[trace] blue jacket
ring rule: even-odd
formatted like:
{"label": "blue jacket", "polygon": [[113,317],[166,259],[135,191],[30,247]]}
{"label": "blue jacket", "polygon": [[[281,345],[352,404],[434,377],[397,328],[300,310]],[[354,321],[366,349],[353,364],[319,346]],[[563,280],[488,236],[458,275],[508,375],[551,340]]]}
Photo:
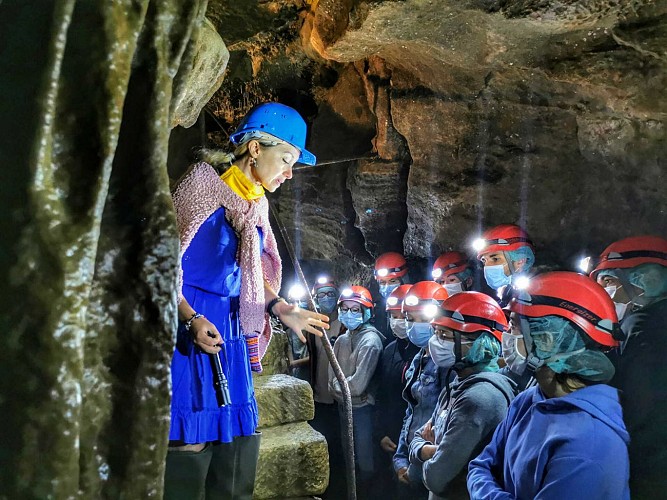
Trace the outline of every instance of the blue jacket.
{"label": "blue jacket", "polygon": [[[422,348],[414,358],[406,373],[406,385],[403,391],[403,398],[408,403],[396,451],[393,458],[394,471],[397,471],[404,467],[409,467],[409,446],[415,432],[430,419],[435,408],[441,391],[447,384],[446,378],[448,369],[436,367],[430,356],[426,354],[426,350]],[[421,477],[412,477],[409,479],[421,482]]]}
{"label": "blue jacket", "polygon": [[491,441],[478,457],[470,463],[467,484],[472,499],[571,499],[600,500],[630,499],[628,446],[629,436],[624,425],[617,390],[607,385],[599,384],[580,389],[563,397],[546,399],[537,386],[524,391],[511,404],[506,418],[497,428]]}

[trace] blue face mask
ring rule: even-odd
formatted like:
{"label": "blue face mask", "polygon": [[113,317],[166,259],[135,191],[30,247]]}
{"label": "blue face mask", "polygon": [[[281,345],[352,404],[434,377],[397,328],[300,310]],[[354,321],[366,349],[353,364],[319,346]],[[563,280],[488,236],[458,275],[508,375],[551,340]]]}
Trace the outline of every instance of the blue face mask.
{"label": "blue face mask", "polygon": [[487,283],[490,287],[496,290],[502,287],[510,284],[511,280],[510,276],[505,275],[504,266],[502,265],[496,265],[492,266],[484,266],[484,276]]}
{"label": "blue face mask", "polygon": [[441,341],[434,334],[430,339],[428,344],[429,346],[429,353],[433,361],[439,368],[448,369],[455,364],[456,360],[454,349],[455,346],[453,342]]}
{"label": "blue face mask", "polygon": [[407,322],[407,332],[409,340],[418,347],[422,348],[427,346],[430,338],[432,334],[432,329],[430,323],[426,322]]}
{"label": "blue face mask", "polygon": [[337,303],[337,297],[330,297],[326,296],[321,298],[317,299],[320,310],[324,313],[327,314],[331,313],[335,308]]}
{"label": "blue face mask", "polygon": [[386,299],[394,290],[400,286],[400,284],[380,284],[379,287],[379,291],[383,298]]}
{"label": "blue face mask", "polygon": [[361,326],[364,322],[363,316],[363,312],[355,313],[348,311],[343,313],[339,313],[339,320],[349,331],[355,330]]}

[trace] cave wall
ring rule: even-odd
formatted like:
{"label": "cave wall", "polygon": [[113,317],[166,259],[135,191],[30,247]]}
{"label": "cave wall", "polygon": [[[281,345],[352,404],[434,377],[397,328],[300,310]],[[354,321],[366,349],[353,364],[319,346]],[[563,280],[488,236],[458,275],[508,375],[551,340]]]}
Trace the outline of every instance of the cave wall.
{"label": "cave wall", "polygon": [[168,439],[170,395],[170,362],[174,347],[179,246],[166,166],[171,123],[184,123],[191,118],[195,100],[187,92],[192,68],[197,67],[198,39],[206,8],[206,1],[71,1],[12,1],[0,3],[0,130],[1,250],[0,325],[3,341],[0,357],[0,498],[161,498]]}
{"label": "cave wall", "polygon": [[[342,280],[369,279],[372,260],[381,252],[401,249],[424,273],[426,265],[446,249],[469,250],[469,242],[484,228],[509,221],[524,224],[537,245],[538,261],[548,266],[571,268],[581,253],[598,253],[610,242],[635,233],[667,234],[665,182],[667,167],[667,100],[662,93],[667,83],[667,1],[444,1],[412,0],[375,2],[322,0],[315,2],[257,2],[282,27],[274,31],[269,22],[231,47],[232,60],[250,60],[245,73],[237,72],[217,97],[219,117],[237,118],[253,99],[270,96],[297,107],[311,123],[309,146],[322,161],[358,159],[301,170],[274,198],[308,268],[314,272],[333,268]],[[281,41],[267,49],[262,42],[276,36]],[[226,86],[234,81],[241,94]],[[225,2],[213,2],[209,10]]]}

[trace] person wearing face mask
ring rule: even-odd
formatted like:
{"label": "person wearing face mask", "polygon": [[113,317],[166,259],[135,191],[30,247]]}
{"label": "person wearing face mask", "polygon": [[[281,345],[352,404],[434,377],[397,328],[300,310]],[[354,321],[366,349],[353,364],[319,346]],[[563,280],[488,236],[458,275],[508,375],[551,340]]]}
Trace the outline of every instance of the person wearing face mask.
{"label": "person wearing face mask", "polygon": [[[608,246],[601,254],[599,263],[590,276],[599,282],[606,273],[613,272],[621,286],[629,291],[627,300],[630,305],[621,322],[621,327],[627,336],[618,351],[616,375],[610,384],[620,389],[625,421],[630,435],[630,486],[634,498],[657,498],[663,496],[667,488],[667,426],[664,419],[667,414],[667,396],[665,392],[667,370],[664,360],[667,349],[667,240],[654,236],[637,236],[623,239]],[[614,293],[614,301],[619,292]]]}
{"label": "person wearing face mask", "polygon": [[386,300],[386,309],[391,329],[395,338],[384,349],[381,361],[381,380],[378,389],[376,407],[376,424],[377,434],[380,438],[379,444],[382,451],[379,471],[388,472],[387,476],[383,473],[380,478],[385,491],[389,494],[395,486],[391,480],[393,476],[392,458],[396,450],[407,405],[401,394],[406,382],[406,371],[419,348],[407,339],[405,320],[401,309],[403,300],[411,285],[400,285],[389,296]]}
{"label": "person wearing face mask", "polygon": [[433,265],[431,274],[434,281],[442,285],[447,291],[450,297],[462,291],[469,291],[473,290],[473,270],[467,257],[460,252],[450,251],[442,254],[437,258]]}
{"label": "person wearing face mask", "polygon": [[[407,262],[404,256],[397,252],[387,252],[382,254],[376,259],[374,269],[374,277],[376,281],[382,301],[377,302],[385,302],[391,293],[400,285],[409,283]],[[381,307],[376,311],[375,325],[381,332],[386,339],[392,338],[392,333],[386,313],[385,308]]]}
{"label": "person wearing face mask", "polygon": [[431,323],[434,332],[429,341],[429,350],[434,361],[439,367],[447,367],[457,373],[455,380],[441,392],[434,413],[427,423],[416,432],[410,446],[410,461],[422,469],[423,481],[429,492],[429,500],[445,498],[463,498],[467,496],[466,477],[468,464],[488,443],[496,427],[504,418],[509,405],[516,395],[516,386],[510,379],[498,373],[501,335],[508,327],[506,316],[496,302],[487,295],[477,292],[461,292],[443,302],[436,316]]}
{"label": "person wearing face mask", "polygon": [[393,457],[393,465],[401,490],[402,497],[425,497],[427,493],[422,481],[420,468],[411,465],[409,459],[409,447],[415,433],[431,416],[441,391],[447,384],[449,367],[438,367],[431,358],[428,347],[432,331],[430,324],[440,305],[448,296],[447,291],[435,281],[421,281],[411,286],[407,292],[402,304],[402,308],[408,337],[411,343],[418,347],[419,351],[412,361],[405,375],[406,383],[402,393],[403,399],[407,402],[407,406],[396,451]]}
{"label": "person wearing face mask", "polygon": [[484,276],[487,283],[498,295],[501,307],[505,306],[511,298],[513,289],[511,285],[515,284],[520,277],[527,276],[535,261],[534,249],[533,244],[524,230],[515,224],[502,224],[487,231],[472,244],[477,252],[477,257],[482,263],[484,267]]}
{"label": "person wearing face mask", "polygon": [[527,368],[528,362],[526,349],[523,334],[521,330],[521,324],[516,313],[510,313],[510,317],[509,328],[502,333],[502,357],[504,365],[499,372],[508,377],[516,384],[518,392],[537,384],[533,371]]}
{"label": "person wearing face mask", "polygon": [[[357,490],[360,494],[370,491],[375,469],[373,431],[374,406],[378,382],[376,373],[382,352],[381,334],[370,323],[374,306],[370,292],[365,287],[353,286],[343,290],[338,300],[338,320],[348,329],[344,334],[340,335],[334,345],[334,352],[348,383],[352,399],[354,450],[357,475]],[[338,404],[340,421],[346,418],[342,410],[343,393],[331,367],[329,367],[329,391]]]}
{"label": "person wearing face mask", "polygon": [[[489,445],[470,463],[467,481],[470,498],[570,498],[592,500],[625,500],[630,499],[628,447],[629,436],[624,424],[618,391],[607,384],[614,374],[614,367],[605,354],[607,350],[617,347],[623,335],[618,324],[613,302],[603,289],[586,277],[573,272],[552,272],[534,277],[525,289],[518,291],[510,304],[510,310],[518,315],[524,337],[529,366],[534,370],[539,385],[522,392],[512,402],[505,418],[498,426]],[[644,458],[653,461],[654,456]]]}

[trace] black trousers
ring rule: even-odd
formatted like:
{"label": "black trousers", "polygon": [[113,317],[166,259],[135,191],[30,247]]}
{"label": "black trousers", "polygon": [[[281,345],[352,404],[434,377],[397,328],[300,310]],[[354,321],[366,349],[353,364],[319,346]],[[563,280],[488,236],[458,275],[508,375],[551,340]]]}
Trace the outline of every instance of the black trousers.
{"label": "black trousers", "polygon": [[251,500],[253,495],[261,433],[256,433],[250,436],[238,436],[230,443],[209,444],[200,452],[168,451],[166,462],[164,500]]}

